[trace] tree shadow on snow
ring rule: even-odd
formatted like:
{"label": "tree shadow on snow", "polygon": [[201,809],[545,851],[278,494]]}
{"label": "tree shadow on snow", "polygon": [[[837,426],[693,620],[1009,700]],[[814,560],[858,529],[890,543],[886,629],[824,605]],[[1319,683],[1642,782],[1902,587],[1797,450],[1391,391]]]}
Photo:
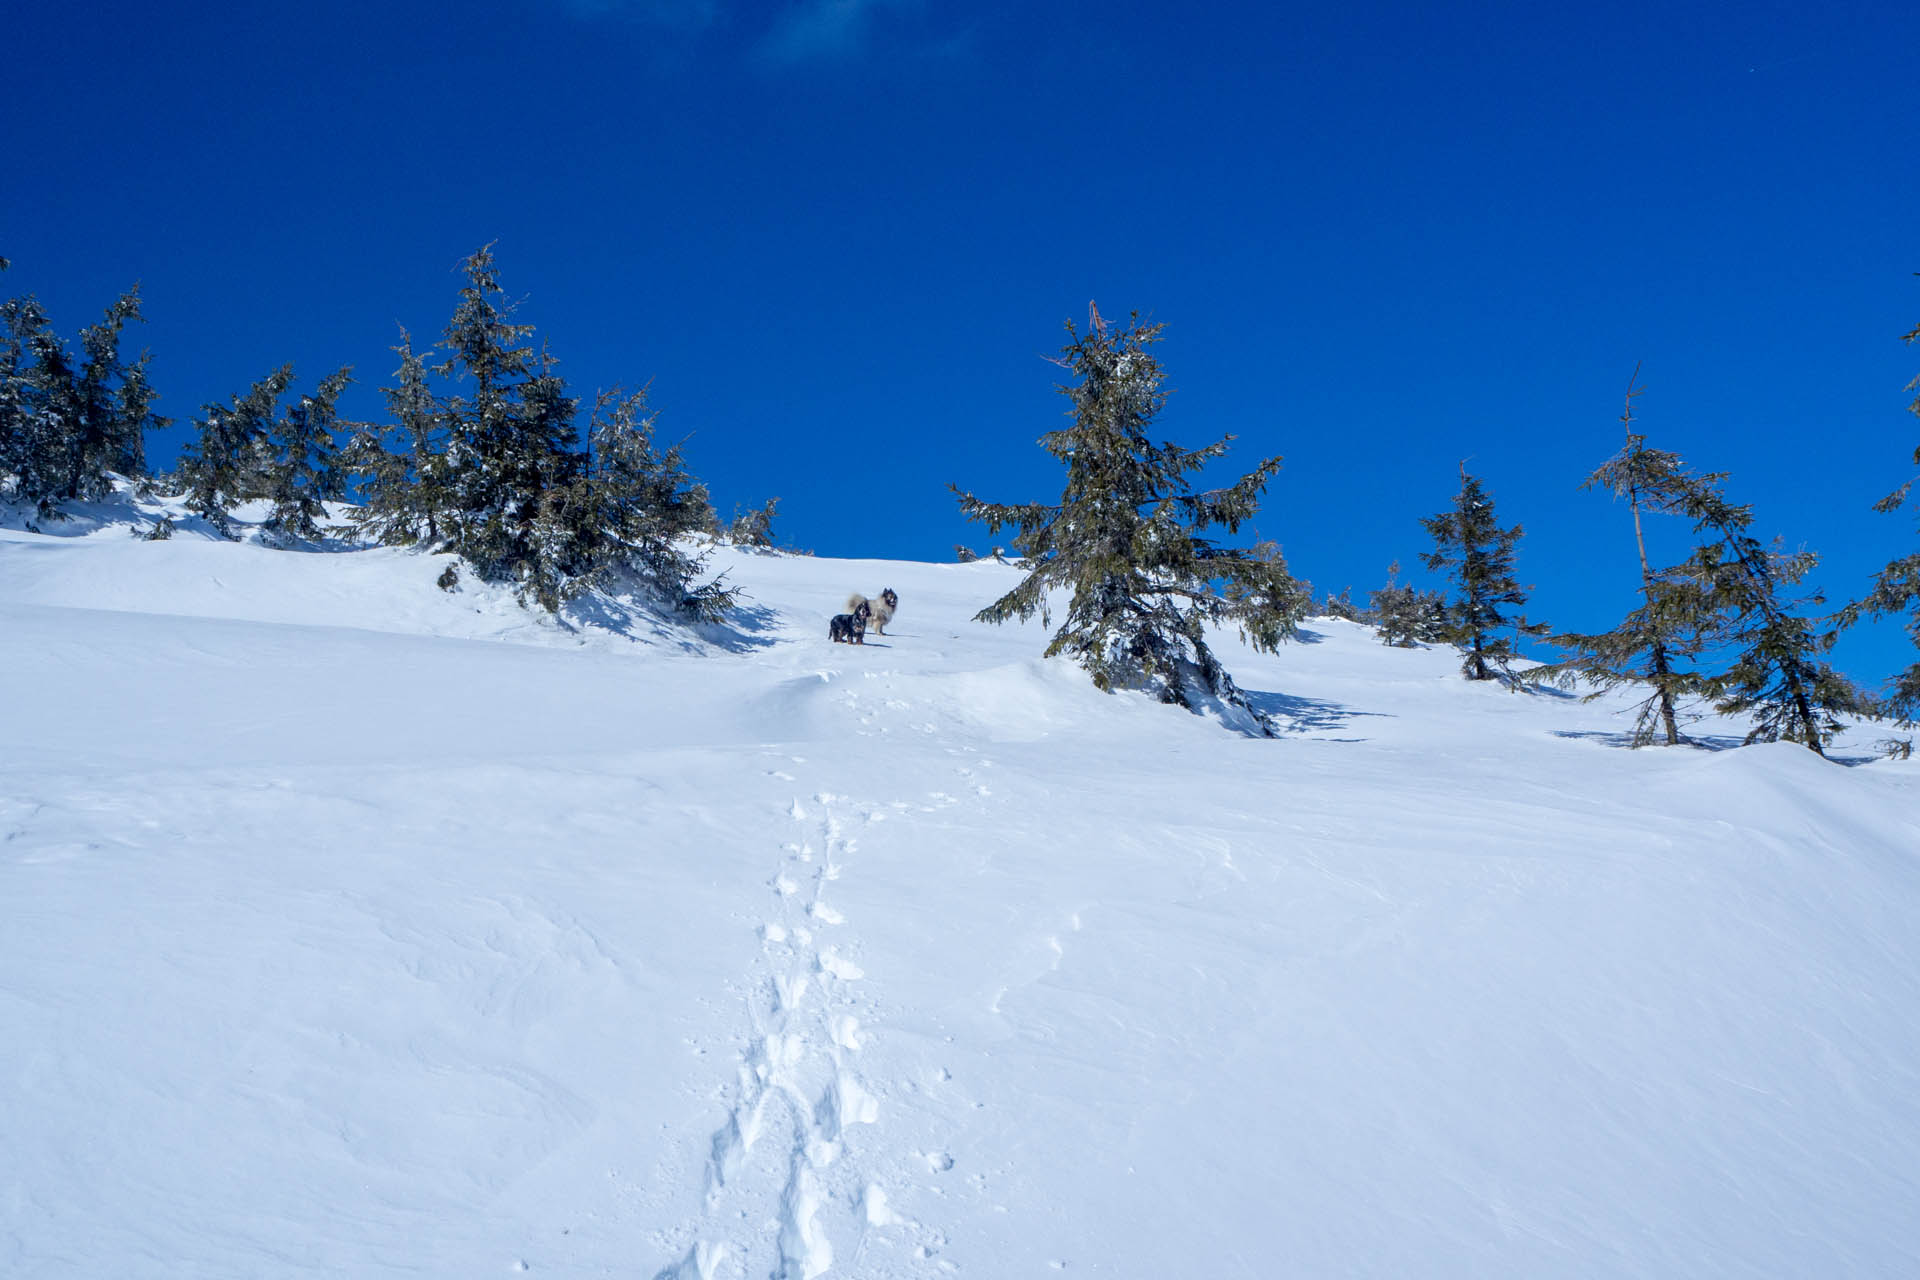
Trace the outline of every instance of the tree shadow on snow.
{"label": "tree shadow on snow", "polygon": [[598,630],[638,642],[672,645],[688,652],[713,647],[732,653],[747,653],[772,646],[777,616],[771,608],[744,602],[736,606],[725,621],[716,623],[689,623],[667,613],[652,604],[631,597],[590,592],[567,603],[556,620],[570,630]]}
{"label": "tree shadow on snow", "polygon": [[[1349,721],[1362,717],[1392,717],[1387,713],[1360,711],[1342,704],[1326,700],[1275,692],[1243,690],[1251,708],[1279,722],[1288,730],[1294,732],[1323,732],[1350,727]],[[1364,741],[1360,737],[1341,741]]]}
{"label": "tree shadow on snow", "polygon": [[[1560,738],[1593,741],[1614,748],[1634,750],[1631,734],[1623,731],[1573,730],[1555,730],[1552,735]],[[1748,745],[1742,738],[1730,735],[1683,735],[1680,749],[1691,748],[1702,751],[1717,753],[1738,749]],[[1877,757],[1869,755],[1840,755],[1829,752],[1825,758],[1833,763],[1850,767],[1872,763]],[[1664,742],[1657,741],[1640,749],[1655,751],[1665,748]]]}

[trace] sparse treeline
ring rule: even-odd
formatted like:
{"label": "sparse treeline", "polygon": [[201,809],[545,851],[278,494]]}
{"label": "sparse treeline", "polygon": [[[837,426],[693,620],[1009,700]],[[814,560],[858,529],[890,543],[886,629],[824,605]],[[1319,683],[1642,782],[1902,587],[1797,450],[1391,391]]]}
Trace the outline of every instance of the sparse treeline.
{"label": "sparse treeline", "polygon": [[[1754,537],[1752,508],[1725,497],[1722,473],[1697,474],[1633,429],[1634,385],[1622,417],[1626,446],[1590,475],[1583,486],[1627,499],[1641,587],[1636,607],[1608,633],[1552,635],[1567,657],[1516,674],[1516,640],[1549,632],[1520,613],[1532,590],[1515,576],[1521,526],[1502,527],[1486,487],[1461,464],[1458,491],[1449,509],[1421,521],[1433,543],[1422,562],[1447,579],[1448,592],[1419,590],[1400,581],[1397,563],[1363,609],[1345,592],[1325,598],[1326,613],[1371,624],[1389,646],[1450,642],[1461,650],[1463,676],[1524,689],[1550,679],[1585,679],[1598,695],[1624,685],[1645,689],[1631,737],[1633,744],[1680,743],[1688,703],[1753,718],[1746,742],[1791,741],[1822,755],[1844,717],[1888,713],[1910,725],[1920,709],[1920,662],[1904,671],[1883,703],[1866,695],[1826,662],[1840,628],[1863,612],[1910,614],[1909,630],[1920,645],[1920,553],[1891,562],[1865,600],[1823,617],[1821,595],[1794,591],[1819,561],[1810,551],[1787,552]],[[1104,691],[1133,687],[1193,710],[1210,699],[1239,711],[1258,732],[1271,733],[1271,720],[1236,685],[1205,641],[1208,624],[1236,623],[1255,649],[1270,650],[1292,635],[1311,603],[1311,587],[1290,575],[1275,543],[1228,549],[1201,535],[1216,523],[1233,532],[1254,518],[1260,495],[1280,465],[1274,457],[1228,487],[1196,493],[1189,476],[1225,452],[1230,437],[1195,451],[1151,439],[1150,429],[1166,398],[1163,369],[1148,348],[1161,337],[1160,325],[1110,326],[1095,311],[1085,334],[1068,325],[1069,343],[1055,361],[1077,380],[1058,389],[1073,403],[1073,425],[1040,437],[1040,445],[1066,467],[1066,487],[1057,503],[997,504],[954,487],[963,512],[995,533],[1010,527],[1027,577],[977,617],[995,623],[1038,615],[1051,626],[1049,592],[1067,592],[1066,617],[1045,652],[1072,656]],[[1647,549],[1646,518],[1672,515],[1690,521],[1695,545],[1680,563],[1656,569]],[[1878,505],[1883,512],[1900,509],[1914,497],[1912,479]]]}
{"label": "sparse treeline", "polygon": [[[690,618],[715,620],[735,604],[733,592],[704,574],[689,534],[770,547],[776,500],[722,523],[678,445],[661,445],[645,389],[598,394],[581,431],[579,401],[503,292],[489,247],[464,261],[465,285],[438,347],[420,351],[403,330],[383,424],[344,421],[337,406],[353,375],[343,367],[289,402],[295,372],[283,365],[226,402],[203,405],[198,434],[169,476],[148,477],[143,435],[169,423],[155,413],[146,352],[128,361],[120,340],[141,313],[136,285],[69,347],[31,296],[0,301],[0,497],[57,520],[64,505],[104,499],[117,476],[171,488],[214,533],[230,537],[237,505],[266,502],[260,535],[279,546],[316,545],[347,531],[359,542],[454,552],[481,579],[513,584],[525,601],[553,611],[588,588],[641,592]],[[1523,688],[1551,678],[1642,690],[1631,742],[1680,744],[1689,705],[1754,717],[1747,741],[1794,741],[1822,754],[1844,716],[1887,715],[1906,728],[1920,720],[1920,660],[1897,674],[1879,700],[1859,690],[1825,662],[1840,630],[1865,616],[1900,616],[1920,649],[1920,551],[1892,558],[1863,597],[1823,616],[1818,593],[1796,593],[1818,558],[1755,538],[1752,509],[1725,496],[1725,473],[1697,473],[1634,428],[1635,375],[1621,419],[1626,443],[1584,482],[1627,503],[1639,586],[1634,606],[1610,631],[1551,635],[1565,657],[1515,675],[1516,640],[1548,632],[1519,613],[1532,589],[1515,576],[1521,526],[1502,527],[1486,487],[1462,465],[1453,504],[1422,522],[1433,543],[1422,562],[1447,576],[1445,592],[1402,583],[1396,563],[1362,608],[1346,592],[1326,598],[1326,612],[1373,625],[1386,645],[1449,643],[1461,649],[1465,677]],[[1271,719],[1237,687],[1207,642],[1207,627],[1232,624],[1255,649],[1270,650],[1294,634],[1313,597],[1270,542],[1224,547],[1206,531],[1250,525],[1281,460],[1270,457],[1230,486],[1197,492],[1192,476],[1225,453],[1231,437],[1188,451],[1149,435],[1167,396],[1154,323],[1113,327],[1095,312],[1055,361],[1071,374],[1072,424],[1039,440],[1067,469],[1058,503],[995,504],[956,489],[963,511],[996,533],[1008,527],[1028,577],[977,616],[988,623],[1050,614],[1048,592],[1067,592],[1065,619],[1046,652],[1074,657],[1103,689],[1138,688],[1192,710],[1212,701],[1258,733],[1272,733]],[[1655,567],[1646,523],[1666,516],[1690,522],[1695,545],[1678,563]],[[1913,476],[1875,506],[1888,514],[1919,505]],[[329,525],[328,503],[352,498],[345,527]]]}
{"label": "sparse treeline", "polygon": [[[642,592],[689,618],[715,620],[734,605],[734,593],[717,580],[703,581],[703,559],[688,548],[687,535],[726,536],[705,486],[688,469],[680,444],[661,444],[645,388],[597,395],[582,432],[579,398],[571,393],[550,350],[533,345],[533,327],[515,322],[489,247],[464,262],[465,283],[439,348],[419,351],[403,330],[391,385],[382,388],[391,419],[383,423],[348,422],[339,413],[340,398],[353,379],[350,367],[328,374],[309,393],[292,396],[294,369],[283,365],[226,402],[203,405],[197,433],[170,474],[148,477],[142,444],[145,432],[168,424],[153,413],[144,355],[129,364],[118,352],[121,333],[139,314],[137,289],[113,304],[102,323],[83,331],[77,360],[31,296],[0,303],[0,497],[31,504],[40,520],[61,519],[63,503],[104,498],[115,474],[178,492],[214,534],[231,537],[240,504],[271,503],[259,532],[276,546],[312,546],[349,532],[360,543],[414,546],[457,554],[481,579],[513,584],[525,601],[553,611],[589,587]],[[737,517],[730,534],[746,545],[771,546],[774,501]],[[331,525],[326,503],[355,499],[344,526]]]}

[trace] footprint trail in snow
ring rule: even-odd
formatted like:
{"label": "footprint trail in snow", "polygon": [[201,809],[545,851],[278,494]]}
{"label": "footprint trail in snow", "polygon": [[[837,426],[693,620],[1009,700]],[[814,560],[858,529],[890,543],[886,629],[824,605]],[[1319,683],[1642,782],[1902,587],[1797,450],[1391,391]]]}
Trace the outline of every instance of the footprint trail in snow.
{"label": "footprint trail in snow", "polygon": [[861,1256],[874,1232],[918,1231],[918,1225],[891,1210],[885,1189],[864,1170],[858,1128],[880,1124],[882,1108],[856,1067],[869,1032],[861,1017],[871,1009],[857,992],[865,975],[847,919],[828,894],[858,846],[844,829],[845,798],[823,791],[806,801],[795,798],[785,813],[796,826],[796,838],[786,843],[768,880],[770,914],[757,926],[762,944],[747,998],[751,1032],[739,1061],[726,1117],[712,1136],[706,1170],[706,1211],[682,1259],[657,1274],[656,1280],[732,1280],[733,1276],[809,1280],[844,1269]]}

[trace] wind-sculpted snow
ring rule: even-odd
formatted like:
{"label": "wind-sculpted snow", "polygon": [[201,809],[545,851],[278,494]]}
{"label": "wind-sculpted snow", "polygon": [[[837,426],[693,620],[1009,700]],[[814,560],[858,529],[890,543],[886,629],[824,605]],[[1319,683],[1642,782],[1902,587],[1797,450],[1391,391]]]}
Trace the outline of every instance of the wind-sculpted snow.
{"label": "wind-sculpted snow", "polygon": [[[492,588],[435,589],[441,560],[402,552],[303,554],[193,538],[146,544],[106,526],[69,539],[0,531],[0,905],[0,1273],[9,1277],[622,1275],[687,1280],[781,1277],[1906,1275],[1920,1271],[1920,765],[1872,760],[1873,725],[1850,733],[1831,765],[1794,746],[1723,749],[1741,726],[1699,722],[1700,749],[1625,751],[1618,705],[1467,685],[1451,652],[1387,650],[1360,627],[1324,620],[1272,658],[1221,641],[1223,660],[1287,735],[1260,742],[1039,660],[1039,628],[982,628],[970,616],[1013,581],[1013,569],[716,553],[759,611],[747,626],[707,640],[606,620],[541,621]],[[828,644],[824,621],[851,590],[885,581],[902,595],[898,625],[863,648]]]}

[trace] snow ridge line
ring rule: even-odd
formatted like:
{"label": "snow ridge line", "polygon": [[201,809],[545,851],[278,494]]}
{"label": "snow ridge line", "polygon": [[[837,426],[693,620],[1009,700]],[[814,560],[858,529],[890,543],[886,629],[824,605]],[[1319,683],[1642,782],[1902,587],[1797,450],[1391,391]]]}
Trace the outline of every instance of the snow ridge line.
{"label": "snow ridge line", "polygon": [[[849,1128],[878,1122],[880,1106],[852,1067],[865,1035],[846,990],[866,975],[825,936],[845,925],[845,917],[827,901],[827,887],[841,877],[841,857],[856,848],[835,811],[844,799],[824,791],[811,798],[820,811],[817,820],[796,797],[787,813],[800,828],[800,838],[786,844],[770,882],[778,914],[761,925],[761,970],[748,996],[752,1035],[737,1067],[737,1091],[723,1124],[712,1135],[707,1163],[705,1228],[681,1260],[658,1273],[656,1280],[716,1280],[723,1263],[736,1258],[740,1275],[770,1275],[777,1280],[813,1280],[833,1268],[835,1253],[823,1219],[843,1212],[864,1248],[866,1231],[899,1220],[884,1210],[885,1193],[867,1184],[846,1151]],[[772,1131],[788,1135],[776,1165],[753,1156]],[[723,1216],[752,1233],[761,1222],[773,1229],[743,1240],[718,1239]]]}

